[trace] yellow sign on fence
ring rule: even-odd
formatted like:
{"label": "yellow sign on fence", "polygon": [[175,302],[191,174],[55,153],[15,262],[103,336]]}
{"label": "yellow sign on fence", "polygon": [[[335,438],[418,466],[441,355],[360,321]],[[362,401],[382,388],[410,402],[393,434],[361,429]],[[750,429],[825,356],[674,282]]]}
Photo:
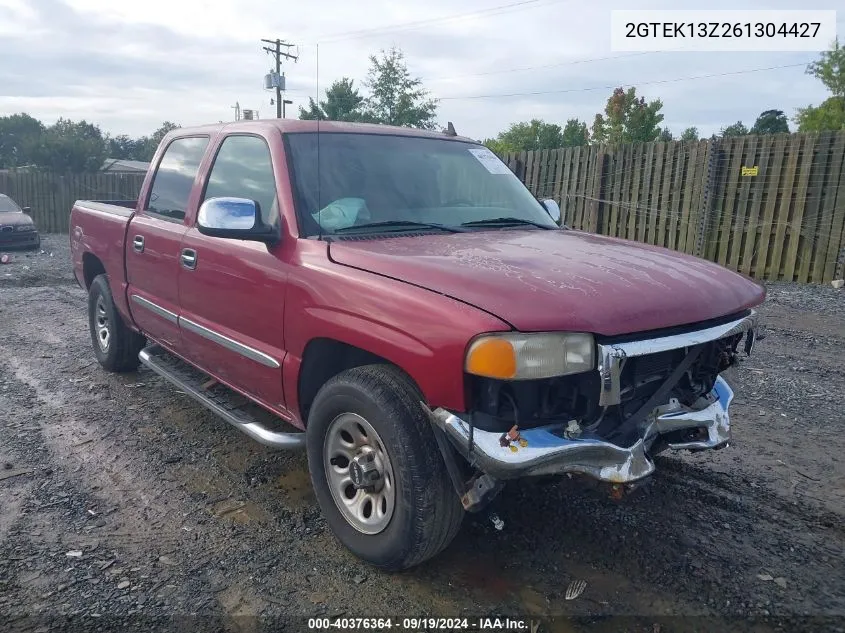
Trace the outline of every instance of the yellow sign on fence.
{"label": "yellow sign on fence", "polygon": [[757,166],[749,167],[743,166],[741,169],[741,176],[758,176],[759,167]]}

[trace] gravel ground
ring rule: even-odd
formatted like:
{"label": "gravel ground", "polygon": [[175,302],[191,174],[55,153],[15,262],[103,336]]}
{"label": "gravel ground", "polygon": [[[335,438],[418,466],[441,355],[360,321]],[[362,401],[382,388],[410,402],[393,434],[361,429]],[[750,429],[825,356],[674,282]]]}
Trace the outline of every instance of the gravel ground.
{"label": "gravel ground", "polygon": [[0,254],[7,254],[11,260],[7,265],[0,264],[0,289],[11,286],[28,287],[43,285],[75,284],[70,258],[69,241],[67,236],[51,234],[42,234],[41,247],[39,251],[17,249],[13,250],[4,250],[0,247]]}
{"label": "gravel ground", "polygon": [[[315,503],[303,454],[274,453],[250,441],[144,369],[126,376],[107,375],[94,361],[86,326],[85,296],[72,279],[66,236],[45,236],[41,253],[17,253],[0,271],[0,616],[7,630],[106,630],[122,624],[146,622],[149,626],[226,631],[306,630],[305,621],[284,618],[305,615],[562,615],[579,617],[549,630],[708,630],[845,630],[845,430],[843,346],[845,342],[844,293],[827,287],[772,283],[764,310],[769,332],[752,357],[726,375],[738,395],[733,408],[734,442],[724,451],[662,457],[650,484],[619,501],[569,480],[519,482],[509,486],[495,504],[506,528],[498,533],[482,518],[468,517],[455,543],[440,557],[404,574],[382,574],[353,558],[333,539]],[[565,600],[566,585],[578,578],[588,583],[576,600]]]}

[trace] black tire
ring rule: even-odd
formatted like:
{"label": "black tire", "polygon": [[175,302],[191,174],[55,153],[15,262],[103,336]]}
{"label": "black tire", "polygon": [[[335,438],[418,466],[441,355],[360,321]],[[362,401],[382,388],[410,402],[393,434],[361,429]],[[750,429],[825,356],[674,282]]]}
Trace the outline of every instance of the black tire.
{"label": "black tire", "polygon": [[[368,365],[347,370],[328,381],[317,394],[309,413],[306,435],[309,470],[317,499],[331,529],[340,542],[355,555],[381,569],[392,571],[407,569],[435,556],[449,545],[459,530],[464,512],[456,492],[449,478],[429,421],[420,405],[421,397],[411,381],[397,368],[387,365]],[[391,463],[395,485],[395,503],[389,522],[379,534],[365,534],[354,527],[339,509],[331,493],[325,467],[324,446],[331,423],[343,413],[357,414],[366,420],[377,432]]]}
{"label": "black tire", "polygon": [[32,251],[33,250],[40,250],[41,244],[41,240],[40,236],[39,236],[34,244],[30,247]]}
{"label": "black tire", "polygon": [[[106,274],[101,274],[94,279],[89,289],[88,303],[89,329],[95,356],[102,367],[111,372],[127,372],[136,370],[140,362],[137,354],[146,346],[146,338],[127,327],[115,305]],[[100,341],[103,328],[109,330],[104,346]],[[100,318],[102,316],[105,322],[105,326]]]}

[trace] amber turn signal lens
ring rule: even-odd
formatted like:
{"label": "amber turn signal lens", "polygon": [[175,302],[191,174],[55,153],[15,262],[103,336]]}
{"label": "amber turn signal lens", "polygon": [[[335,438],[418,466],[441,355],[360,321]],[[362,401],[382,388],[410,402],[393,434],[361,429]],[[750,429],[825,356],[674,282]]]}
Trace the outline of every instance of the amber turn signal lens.
{"label": "amber turn signal lens", "polygon": [[508,332],[481,336],[470,345],[466,357],[465,369],[467,373],[502,380],[536,380],[590,371],[595,367],[594,340],[591,334],[566,332],[548,332],[530,333]]}
{"label": "amber turn signal lens", "polygon": [[515,377],[517,372],[516,354],[513,345],[507,340],[500,338],[486,338],[475,341],[468,350],[466,360],[466,371],[471,374],[498,379],[511,379]]}

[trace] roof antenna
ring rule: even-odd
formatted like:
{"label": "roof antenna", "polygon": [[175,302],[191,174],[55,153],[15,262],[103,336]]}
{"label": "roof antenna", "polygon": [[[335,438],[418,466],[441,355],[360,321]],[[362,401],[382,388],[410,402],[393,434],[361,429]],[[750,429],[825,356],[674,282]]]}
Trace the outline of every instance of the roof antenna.
{"label": "roof antenna", "polygon": [[318,240],[323,240],[322,213],[321,188],[321,173],[320,150],[320,129],[321,111],[319,107],[319,43],[315,45],[316,50],[315,54],[316,76],[316,99],[318,106],[316,125],[316,149],[317,171],[317,194],[318,216],[317,220],[318,226]]}
{"label": "roof antenna", "polygon": [[453,123],[449,121],[446,128],[442,131],[443,134],[454,137],[457,136]]}

